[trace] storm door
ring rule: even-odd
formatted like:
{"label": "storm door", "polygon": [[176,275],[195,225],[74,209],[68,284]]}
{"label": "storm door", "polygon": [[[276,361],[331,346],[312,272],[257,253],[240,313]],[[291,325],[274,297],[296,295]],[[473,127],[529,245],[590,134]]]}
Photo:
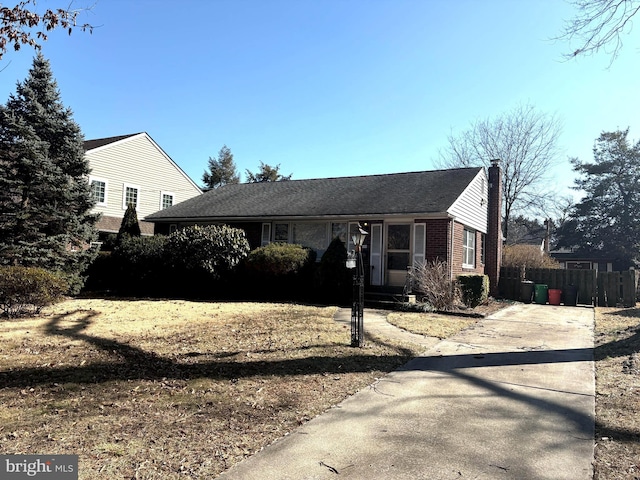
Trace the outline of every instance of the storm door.
{"label": "storm door", "polygon": [[405,282],[407,274],[407,267],[411,266],[412,262],[411,255],[411,223],[387,224],[386,262],[387,282],[388,286],[403,286]]}

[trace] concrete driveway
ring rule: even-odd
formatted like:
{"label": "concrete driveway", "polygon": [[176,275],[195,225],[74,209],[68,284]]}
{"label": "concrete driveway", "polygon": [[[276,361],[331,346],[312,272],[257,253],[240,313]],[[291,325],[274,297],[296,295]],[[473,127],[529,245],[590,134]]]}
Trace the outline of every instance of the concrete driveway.
{"label": "concrete driveway", "polygon": [[[322,479],[443,479],[514,479],[591,480],[594,445],[594,415],[593,308],[517,304],[485,319],[454,337],[428,347],[424,354],[268,447],[222,474],[219,479],[301,480]],[[382,320],[365,311],[365,331]]]}

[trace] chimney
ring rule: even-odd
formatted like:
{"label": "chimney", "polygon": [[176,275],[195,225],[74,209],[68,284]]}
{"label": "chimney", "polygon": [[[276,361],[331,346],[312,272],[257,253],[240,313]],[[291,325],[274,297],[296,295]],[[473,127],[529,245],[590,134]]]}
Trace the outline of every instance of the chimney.
{"label": "chimney", "polygon": [[488,180],[489,184],[488,199],[488,217],[485,260],[485,273],[489,277],[490,293],[491,296],[498,296],[499,292],[498,287],[501,263],[503,238],[502,229],[502,176],[499,159],[493,159],[488,170]]}

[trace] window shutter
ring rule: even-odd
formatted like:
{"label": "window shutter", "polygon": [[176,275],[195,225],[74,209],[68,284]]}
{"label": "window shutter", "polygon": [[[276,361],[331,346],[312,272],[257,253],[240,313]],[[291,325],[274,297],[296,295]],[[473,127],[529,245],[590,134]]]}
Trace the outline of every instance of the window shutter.
{"label": "window shutter", "polygon": [[416,266],[425,262],[426,254],[426,223],[415,223],[414,226],[413,256],[413,265],[414,269]]}
{"label": "window shutter", "polygon": [[261,246],[264,246],[269,244],[271,239],[271,224],[269,223],[263,223],[262,225],[262,229]]}

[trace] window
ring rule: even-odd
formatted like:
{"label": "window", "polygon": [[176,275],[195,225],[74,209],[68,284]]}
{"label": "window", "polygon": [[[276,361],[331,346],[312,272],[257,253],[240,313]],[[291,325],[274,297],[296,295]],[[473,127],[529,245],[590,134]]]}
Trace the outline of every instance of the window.
{"label": "window", "polygon": [[91,197],[96,201],[96,205],[106,206],[107,200],[107,184],[106,180],[95,178],[91,178],[90,183]]}
{"label": "window", "polygon": [[169,192],[161,192],[161,198],[160,209],[162,210],[170,207],[173,205],[174,195],[173,193]]}
{"label": "window", "polygon": [[332,223],[331,228],[331,241],[337,237],[346,245],[347,241],[347,223]]}
{"label": "window", "polygon": [[313,249],[317,254],[317,260],[319,261],[326,250],[327,246],[327,223],[294,223],[292,226],[292,242]]}
{"label": "window", "polygon": [[137,209],[139,205],[139,189],[137,186],[124,184],[123,199],[123,204],[121,208],[126,209],[129,204],[131,204]]}
{"label": "window", "polygon": [[285,243],[289,241],[289,223],[276,223],[274,226],[274,242],[285,242]]}
{"label": "window", "polygon": [[468,268],[475,268],[475,256],[476,238],[475,231],[464,229],[463,236],[463,267]]}

